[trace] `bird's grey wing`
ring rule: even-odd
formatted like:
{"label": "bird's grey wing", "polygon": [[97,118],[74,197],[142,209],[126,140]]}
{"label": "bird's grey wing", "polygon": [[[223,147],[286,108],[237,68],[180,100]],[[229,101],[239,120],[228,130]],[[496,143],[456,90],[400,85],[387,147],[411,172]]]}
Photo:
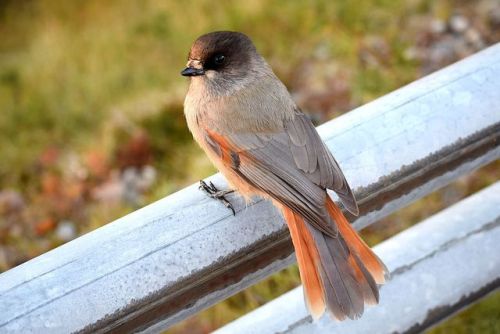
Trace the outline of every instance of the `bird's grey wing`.
{"label": "bird's grey wing", "polygon": [[295,118],[291,120],[286,121],[284,125],[285,131],[289,138],[288,144],[297,167],[304,172],[307,177],[316,184],[325,189],[330,189],[335,191],[348,211],[355,215],[359,213],[358,207],[352,191],[336,160],[321,139],[314,126],[308,118],[301,112],[297,111]]}
{"label": "bird's grey wing", "polygon": [[297,167],[290,149],[288,135],[284,132],[269,134],[246,133],[221,135],[206,129],[206,141],[214,153],[218,154],[221,160],[243,180],[280,203],[290,208],[303,217],[315,227],[324,233],[333,237],[337,236],[337,228],[330,220],[325,204],[327,194],[322,188],[305,176],[303,171]]}
{"label": "bird's grey wing", "polygon": [[322,141],[310,120],[302,113],[297,111],[294,119],[285,121],[281,131],[269,133],[226,133],[222,135],[209,130],[206,131],[206,141],[215,153],[219,155],[240,177],[258,189],[266,193],[279,202],[288,206],[308,220],[317,228],[325,233],[332,235],[336,234],[335,225],[329,223],[329,216],[325,210],[326,189],[331,189],[337,192],[343,203],[350,212],[357,215],[358,209],[353,194],[346,180],[337,163]]}

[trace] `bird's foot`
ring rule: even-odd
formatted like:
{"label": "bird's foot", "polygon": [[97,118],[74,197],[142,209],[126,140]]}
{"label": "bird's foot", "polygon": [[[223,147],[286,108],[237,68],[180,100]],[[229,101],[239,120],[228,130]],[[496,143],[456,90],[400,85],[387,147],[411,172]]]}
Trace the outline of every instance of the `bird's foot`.
{"label": "bird's foot", "polygon": [[224,206],[232,211],[233,215],[235,215],[235,211],[232,205],[225,197],[227,195],[234,192],[234,190],[221,190],[217,189],[213,183],[209,181],[208,185],[205,181],[201,180],[200,179],[200,184],[199,189],[207,193],[208,196],[221,202],[225,205]]}

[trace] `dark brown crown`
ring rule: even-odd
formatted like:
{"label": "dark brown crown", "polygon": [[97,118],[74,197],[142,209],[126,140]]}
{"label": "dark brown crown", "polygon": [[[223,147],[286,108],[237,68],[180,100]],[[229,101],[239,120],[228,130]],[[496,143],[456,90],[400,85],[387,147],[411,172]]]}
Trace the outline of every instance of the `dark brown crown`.
{"label": "dark brown crown", "polygon": [[215,53],[235,53],[239,51],[248,51],[255,50],[255,47],[249,37],[244,34],[239,32],[223,31],[216,31],[200,36],[193,44],[190,51],[189,56],[190,59],[204,60]]}
{"label": "dark brown crown", "polygon": [[230,65],[235,66],[240,66],[248,62],[252,54],[256,53],[256,50],[251,40],[245,34],[237,32],[225,31],[216,31],[200,36],[192,45],[189,55],[189,59],[200,60],[206,69],[211,66],[211,63],[216,56],[221,55],[225,57],[226,63],[221,69]]}

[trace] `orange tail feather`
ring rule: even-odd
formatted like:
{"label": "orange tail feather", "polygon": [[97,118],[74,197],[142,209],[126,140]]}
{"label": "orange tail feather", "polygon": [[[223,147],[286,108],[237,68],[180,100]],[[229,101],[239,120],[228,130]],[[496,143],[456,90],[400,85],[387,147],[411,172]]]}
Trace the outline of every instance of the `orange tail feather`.
{"label": "orange tail feather", "polygon": [[305,291],[305,297],[308,308],[314,319],[319,318],[324,312],[325,308],[325,304],[323,296],[323,291],[316,268],[316,264],[319,259],[319,254],[313,245],[310,233],[306,230],[304,220],[289,209],[284,209],[283,212],[290,231],[296,254],[300,275]]}
{"label": "orange tail feather", "polygon": [[326,203],[327,209],[338,227],[340,234],[342,235],[350,249],[357,254],[364,265],[374,279],[377,284],[384,284],[386,280],[386,275],[388,275],[388,270],[379,258],[359,236],[352,226],[347,220],[337,205],[329,198],[327,198]]}
{"label": "orange tail feather", "polygon": [[307,306],[314,319],[320,318],[326,308],[334,318],[342,320],[348,317],[352,319],[358,318],[363,312],[363,303],[374,304],[378,303],[378,284],[384,283],[387,270],[380,260],[362,240],[333,201],[327,197],[326,207],[331,217],[332,222],[337,225],[339,233],[337,237],[331,237],[314,228],[309,224],[298,214],[286,207],[281,208],[290,231],[295,250]]}

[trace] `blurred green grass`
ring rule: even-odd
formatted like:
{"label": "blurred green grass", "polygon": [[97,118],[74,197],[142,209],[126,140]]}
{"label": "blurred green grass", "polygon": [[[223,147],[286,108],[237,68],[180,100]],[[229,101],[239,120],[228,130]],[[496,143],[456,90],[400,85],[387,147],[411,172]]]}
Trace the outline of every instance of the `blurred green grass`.
{"label": "blurred green grass", "polygon": [[[69,147],[89,146],[89,138],[98,133],[106,137],[104,126],[122,106],[139,101],[150,104],[168,99],[180,104],[185,87],[184,81],[178,74],[184,63],[191,43],[200,33],[220,29],[231,29],[244,31],[252,36],[261,51],[270,61],[285,80],[294,75],[294,67],[310,58],[311,53],[321,45],[329,58],[335,58],[353,71],[355,104],[360,104],[411,81],[415,76],[416,67],[401,56],[401,45],[406,44],[398,27],[407,17],[426,9],[430,1],[413,1],[402,3],[390,1],[363,1],[354,6],[345,1],[319,1],[309,6],[299,2],[278,1],[274,2],[258,1],[244,2],[234,1],[215,6],[213,1],[200,1],[188,8],[178,1],[128,1],[48,1],[4,2],[0,14],[0,99],[3,111],[0,115],[0,149],[2,156],[0,163],[0,186],[15,186],[22,182],[32,184],[29,167],[47,144]],[[362,37],[372,29],[389,41],[394,48],[390,66],[378,68],[359,67],[358,54]],[[140,118],[145,111],[139,106],[130,111],[129,117]],[[393,15],[395,9],[399,14],[395,20]],[[150,97],[153,101],[144,100],[144,96]]]}
{"label": "blurred green grass", "polygon": [[[182,103],[187,84],[179,74],[185,63],[190,44],[199,35],[212,30],[239,30],[251,36],[260,50],[303,107],[320,122],[358,106],[414,80],[422,74],[423,61],[408,56],[408,50],[415,45],[435,42],[425,28],[435,20],[446,20],[458,10],[481,23],[482,29],[492,29],[478,12],[481,7],[475,1],[431,0],[391,1],[387,0],[335,1],[233,1],[217,2],[201,0],[189,4],[178,1],[59,1],[55,0],[23,1],[0,1],[0,168],[0,190],[13,190],[23,195],[27,208],[18,216],[0,215],[0,245],[12,253],[13,260],[0,260],[0,270],[5,270],[62,243],[53,231],[60,220],[69,219],[75,223],[79,234],[96,228],[134,209],[138,204],[122,203],[112,205],[94,200],[93,189],[109,180],[112,172],[134,164],[122,156],[131,155],[130,147],[139,133],[147,136],[147,155],[139,164],[150,164],[159,172],[154,186],[144,194],[143,204],[159,198],[212,173],[214,169],[193,142],[183,120]],[[206,332],[260,305],[299,284],[297,269],[292,267],[175,327],[172,332],[198,333]],[[447,192],[432,195],[391,217],[363,234],[373,243],[385,238],[449,204]],[[478,328],[493,332],[498,326],[491,316],[500,309],[499,297],[491,297],[467,316],[446,322],[448,332],[462,332],[457,328]],[[496,164],[449,188],[451,192],[458,192],[456,200],[498,179]],[[77,183],[83,185],[66,208],[53,209],[62,195],[69,197],[72,193],[65,190]],[[82,167],[85,171],[85,181],[75,176]],[[51,158],[51,152],[57,152],[57,158]]]}

